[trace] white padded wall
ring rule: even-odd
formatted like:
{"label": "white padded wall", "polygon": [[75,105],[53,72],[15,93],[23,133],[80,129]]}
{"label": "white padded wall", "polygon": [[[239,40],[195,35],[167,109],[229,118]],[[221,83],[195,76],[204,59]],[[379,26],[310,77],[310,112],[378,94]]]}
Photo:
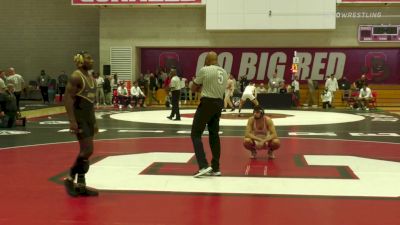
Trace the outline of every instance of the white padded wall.
{"label": "white padded wall", "polygon": [[206,5],[206,30],[270,30],[311,29],[335,29],[336,15],[336,0],[249,0],[207,0]]}

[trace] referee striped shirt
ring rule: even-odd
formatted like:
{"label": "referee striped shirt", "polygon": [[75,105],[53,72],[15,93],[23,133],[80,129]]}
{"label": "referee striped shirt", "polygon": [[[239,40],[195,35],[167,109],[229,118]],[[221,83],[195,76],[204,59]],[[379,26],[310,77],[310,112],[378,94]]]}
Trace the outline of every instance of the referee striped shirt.
{"label": "referee striped shirt", "polygon": [[223,99],[224,92],[227,85],[228,75],[226,71],[221,67],[216,65],[209,65],[211,66],[206,66],[201,69],[200,70],[196,76],[196,78],[194,81],[196,84],[201,85],[202,83],[202,90],[201,95],[202,97],[215,98]]}

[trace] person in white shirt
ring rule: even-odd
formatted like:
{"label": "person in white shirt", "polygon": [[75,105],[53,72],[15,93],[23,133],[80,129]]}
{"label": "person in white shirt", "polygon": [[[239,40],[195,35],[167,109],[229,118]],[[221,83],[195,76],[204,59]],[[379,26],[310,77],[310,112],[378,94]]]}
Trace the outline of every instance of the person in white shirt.
{"label": "person in white shirt", "polygon": [[14,85],[14,95],[16,96],[17,104],[18,111],[20,111],[20,104],[19,106],[20,98],[21,94],[23,89],[25,85],[25,82],[22,76],[18,74],[15,73],[15,69],[11,67],[8,70],[7,84],[11,83],[12,84]]}
{"label": "person in white shirt", "polygon": [[330,75],[330,78],[327,79],[325,83],[325,88],[326,88],[331,92],[332,98],[333,99],[334,99],[335,93],[339,88],[337,80],[334,76],[334,74]]}
{"label": "person in white shirt", "polygon": [[[170,74],[172,78],[170,84],[170,90],[172,98],[171,102],[172,104],[172,108],[170,116],[167,117],[168,119],[177,121],[181,120],[180,116],[179,105],[180,95],[181,85],[181,81],[179,77],[178,77],[176,73],[176,69],[171,69],[171,70]],[[173,117],[176,116],[176,117],[174,120]]]}
{"label": "person in white shirt", "polygon": [[293,96],[294,94],[293,102],[293,106],[297,106],[296,107],[300,105],[299,100],[300,102],[300,85],[298,80],[298,76],[296,75],[295,74],[294,79],[291,84],[292,88]]}
{"label": "person in white shirt", "polygon": [[356,109],[359,110],[361,108],[365,110],[369,110],[369,108],[367,107],[372,98],[372,92],[370,88],[369,88],[367,84],[363,84],[362,88],[360,90],[359,95],[357,99],[358,105],[359,107]]}
{"label": "person in white shirt", "polygon": [[224,107],[222,111],[222,112],[226,112],[226,109],[228,105],[230,106],[231,110],[231,112],[235,110],[235,108],[231,100],[232,97],[234,92],[234,81],[233,76],[234,75],[230,74],[228,79],[227,81],[227,85],[225,90],[224,103]]}
{"label": "person in white shirt", "polygon": [[248,100],[249,100],[255,105],[253,106],[258,106],[259,104],[258,99],[257,101],[256,95],[255,88],[256,90],[255,84],[252,80],[249,85],[245,87],[244,91],[243,92],[241,99],[240,98],[239,111],[238,115],[240,118],[241,114],[240,113],[244,103]]}
{"label": "person in white shirt", "polygon": [[103,88],[104,82],[104,78],[98,73],[96,73],[95,78],[97,86],[96,93],[96,105],[103,104],[105,105],[105,97]]}
{"label": "person in white shirt", "polygon": [[122,109],[123,105],[126,107],[132,108],[131,104],[130,103],[131,100],[127,89],[124,82],[122,81],[120,81],[120,84],[117,90],[118,96],[119,105],[119,109]]}
{"label": "person in white shirt", "polygon": [[140,88],[137,82],[135,82],[131,88],[130,92],[131,94],[132,99],[134,102],[134,107],[136,107],[139,102],[139,104],[142,107],[144,107],[144,104],[146,96]]}
{"label": "person in white shirt", "polygon": [[268,93],[267,89],[265,88],[264,83],[260,83],[260,84],[256,89],[256,93],[258,94],[263,93],[261,94]]}
{"label": "person in white shirt", "polygon": [[6,88],[6,87],[5,80],[6,82],[5,72],[1,70],[0,71],[0,93],[5,92]]}
{"label": "person in white shirt", "polygon": [[321,99],[323,104],[323,108],[328,109],[326,108],[331,108],[332,106],[331,107],[332,97],[332,93],[328,90],[327,86],[321,95]]}
{"label": "person in white shirt", "polygon": [[284,81],[283,79],[278,77],[277,72],[278,71],[275,71],[272,78],[269,80],[268,85],[268,93],[279,93],[279,88],[283,85],[281,84],[285,82]]}

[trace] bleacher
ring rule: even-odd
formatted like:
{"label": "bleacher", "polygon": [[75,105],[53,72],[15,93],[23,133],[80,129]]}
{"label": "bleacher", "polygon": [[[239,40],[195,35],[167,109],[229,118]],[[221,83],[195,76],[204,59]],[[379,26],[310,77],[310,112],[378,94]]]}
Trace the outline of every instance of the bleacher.
{"label": "bleacher", "polygon": [[[376,107],[400,107],[400,85],[383,85],[373,84],[369,86],[371,90],[377,92],[377,96]],[[332,104],[336,107],[347,107],[347,103],[344,101],[342,99],[343,90],[338,90],[335,95],[335,97]],[[306,103],[308,93],[308,89],[306,84],[301,84],[300,89],[300,105]],[[165,93],[166,93],[164,89],[159,89],[156,94],[157,99],[160,101],[160,105],[165,103]],[[322,83],[317,91],[317,95],[318,105],[321,106],[320,92],[323,90],[324,87]]]}
{"label": "bleacher", "polygon": [[[377,107],[400,107],[400,85],[384,85],[372,84],[368,86],[372,89],[371,90],[377,92],[377,98],[376,103]],[[343,90],[339,90],[335,93],[335,97],[333,101],[333,105],[337,107],[346,107],[348,104],[344,101],[342,99]],[[300,90],[300,100],[301,104],[305,103],[307,99],[308,91],[307,85],[302,84]],[[324,87],[322,84],[317,91],[317,96],[319,104],[321,106],[320,93]]]}

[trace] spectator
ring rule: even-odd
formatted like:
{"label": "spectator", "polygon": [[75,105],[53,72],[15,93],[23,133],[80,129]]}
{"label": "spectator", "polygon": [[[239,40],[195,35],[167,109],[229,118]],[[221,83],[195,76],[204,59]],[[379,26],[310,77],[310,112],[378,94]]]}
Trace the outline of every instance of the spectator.
{"label": "spectator", "polygon": [[333,106],[331,105],[332,99],[332,94],[328,89],[326,86],[325,89],[321,95],[321,99],[323,104],[323,108],[325,109],[330,108]]}
{"label": "spectator", "polygon": [[279,93],[284,94],[288,93],[287,92],[287,87],[286,89],[285,84],[286,83],[282,82],[279,88]]}
{"label": "spectator", "polygon": [[368,84],[367,81],[366,75],[364,74],[362,74],[360,78],[361,79],[356,80],[353,84],[353,89],[354,87],[357,91],[358,90],[362,89],[363,86]]}
{"label": "spectator", "polygon": [[146,88],[148,85],[147,81],[144,77],[143,73],[142,72],[139,76],[138,81],[137,79],[138,85],[141,89],[142,90],[143,90],[145,94],[147,94],[146,92]]}
{"label": "spectator", "polygon": [[140,106],[143,107],[144,107],[144,104],[146,96],[138,85],[138,83],[136,82],[134,82],[133,87],[132,85],[130,92],[131,90],[131,95],[132,99],[134,102],[134,107],[136,107],[139,101]]}
{"label": "spectator", "polygon": [[49,80],[48,89],[48,96],[49,104],[54,104],[55,97],[57,88],[57,81],[58,80],[50,78],[52,79]]}
{"label": "spectator", "polygon": [[342,91],[342,102],[345,102],[351,107],[349,102],[352,100],[351,93],[352,92],[351,88],[351,84],[345,76],[342,77],[342,78],[338,80],[339,89]]}
{"label": "spectator", "polygon": [[149,104],[152,104],[153,100],[157,102],[159,105],[159,102],[157,98],[156,97],[156,93],[158,89],[158,83],[159,81],[156,76],[152,73],[150,75],[149,86],[151,99],[149,100]]}
{"label": "spectator", "polygon": [[59,100],[61,103],[63,99],[63,95],[65,92],[66,85],[68,81],[68,76],[67,76],[65,71],[61,71],[63,72],[58,76],[58,84],[59,98],[60,96]]}
{"label": "spectator", "polygon": [[180,77],[181,89],[181,95],[183,95],[183,99],[180,100],[183,100],[183,104],[187,104],[187,100],[189,99],[189,95],[188,86],[187,78],[183,77],[181,79]]}
{"label": "spectator", "polygon": [[18,74],[15,73],[15,69],[11,67],[8,70],[7,84],[10,83],[14,85],[14,94],[16,98],[17,106],[18,111],[20,111],[20,106],[19,101],[20,103],[20,97],[23,89],[25,85],[25,82],[22,76]]}
{"label": "spectator", "polygon": [[49,83],[50,79],[50,76],[47,75],[45,71],[46,70],[41,70],[41,73],[37,79],[38,84],[40,89],[43,101],[43,103],[49,103],[48,90]]}
{"label": "spectator", "polygon": [[111,85],[112,79],[111,75],[106,75],[104,80],[103,89],[105,97],[105,104],[110,105],[111,105],[112,101],[112,89]]}
{"label": "spectator", "polygon": [[147,96],[149,93],[149,88],[150,78],[151,74],[152,74],[150,70],[147,70],[143,77],[143,78],[145,81],[143,88],[142,85],[139,85],[145,94]]}
{"label": "spectator", "polygon": [[162,68],[160,71],[160,77],[162,81],[162,83],[161,87],[163,87],[164,83],[168,77],[168,74],[166,72],[166,68]]}
{"label": "spectator", "polygon": [[272,78],[269,80],[268,85],[268,93],[279,93],[279,89],[282,85],[283,82],[284,84],[284,80],[278,77],[277,75],[277,71],[275,71]]}
{"label": "spectator", "polygon": [[368,106],[370,101],[371,101],[372,97],[372,92],[370,88],[369,88],[367,84],[364,84],[362,88],[360,90],[358,98],[357,97],[358,106],[357,110],[361,110],[359,109],[361,108],[368,111],[369,110]]}
{"label": "spectator", "polygon": [[344,90],[350,90],[351,88],[351,84],[347,78],[348,77],[343,76],[342,78],[338,80],[338,83],[339,89]]}
{"label": "spectator", "polygon": [[122,109],[123,105],[126,107],[132,108],[131,104],[130,103],[131,100],[127,89],[125,86],[125,83],[122,81],[120,81],[120,85],[117,90],[118,96],[119,105],[119,109]]}
{"label": "spectator", "polygon": [[299,106],[300,98],[300,85],[298,80],[298,76],[296,75],[295,75],[291,85],[292,86],[293,98],[293,106]]}
{"label": "spectator", "polygon": [[261,93],[262,94],[268,93],[267,89],[265,88],[264,83],[260,83],[260,84],[256,89],[256,93],[259,94]]}
{"label": "spectator", "polygon": [[310,78],[307,79],[308,90],[307,103],[304,104],[305,107],[312,106],[314,108],[318,107],[317,106],[316,93],[317,88],[318,90],[318,83],[317,81],[313,81],[310,76]]}
{"label": "spectator", "polygon": [[117,90],[120,82],[118,78],[117,72],[116,74],[115,72],[112,76],[111,80],[111,84],[112,90]]}
{"label": "spectator", "polygon": [[1,70],[0,71],[0,93],[3,93],[6,89],[6,81],[5,72]]}
{"label": "spectator", "polygon": [[0,93],[0,127],[4,127],[9,128],[15,126],[16,119],[18,112],[16,96],[14,94],[14,85],[10,83],[11,84],[7,84],[7,90],[4,91],[6,92]]}
{"label": "spectator", "polygon": [[[330,91],[332,96],[332,100],[334,99],[335,95],[335,93],[339,88],[337,80],[334,76],[334,74],[332,74],[331,73],[330,78],[327,79],[325,83],[325,88],[327,88],[329,92]],[[332,102],[331,103],[332,105]]]}
{"label": "spectator", "polygon": [[105,82],[103,77],[98,73],[96,73],[94,77],[96,82],[97,87],[96,92],[96,105],[102,104],[105,105],[105,98],[104,91],[103,86],[104,88],[104,82]]}
{"label": "spectator", "polygon": [[162,78],[162,74],[161,70],[158,70],[155,75],[156,82],[157,84],[157,88],[162,88],[163,86],[163,82],[164,82]]}
{"label": "spectator", "polygon": [[152,73],[151,74],[150,70],[147,70],[143,77],[144,77],[144,78],[146,81],[148,85],[150,81],[150,77]]}

